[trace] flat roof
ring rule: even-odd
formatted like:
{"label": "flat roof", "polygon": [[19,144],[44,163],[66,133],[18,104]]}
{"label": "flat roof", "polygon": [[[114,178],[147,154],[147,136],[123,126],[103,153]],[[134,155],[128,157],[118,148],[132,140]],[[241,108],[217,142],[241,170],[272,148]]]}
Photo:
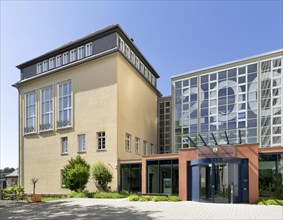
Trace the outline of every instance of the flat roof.
{"label": "flat roof", "polygon": [[276,53],[280,53],[281,51],[283,56],[283,48],[282,48],[280,49],[279,49],[264,53],[257,55],[244,58],[239,59],[232,61],[227,62],[220,64],[215,65],[191,71],[172,76],[171,79],[178,78],[187,75],[203,71],[215,68],[218,68],[223,66],[230,65],[232,64],[241,62],[246,61],[257,58],[264,56],[267,56]]}

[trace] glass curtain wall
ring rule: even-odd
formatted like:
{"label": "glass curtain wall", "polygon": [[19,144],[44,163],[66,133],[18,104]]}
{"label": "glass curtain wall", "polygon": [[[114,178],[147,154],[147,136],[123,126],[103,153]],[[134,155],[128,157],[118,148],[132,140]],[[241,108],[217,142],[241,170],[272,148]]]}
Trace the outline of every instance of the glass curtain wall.
{"label": "glass curtain wall", "polygon": [[121,164],[120,179],[120,189],[125,191],[132,192],[141,192],[141,164]]}
{"label": "glass curtain wall", "polygon": [[157,160],[153,161],[147,161],[147,193],[163,193],[168,195],[177,194],[178,194],[179,191],[178,186],[179,181],[178,174],[179,171],[178,166],[178,160]]}
{"label": "glass curtain wall", "polygon": [[283,199],[283,153],[279,154],[260,154],[259,159],[259,190],[260,196],[273,197]]}

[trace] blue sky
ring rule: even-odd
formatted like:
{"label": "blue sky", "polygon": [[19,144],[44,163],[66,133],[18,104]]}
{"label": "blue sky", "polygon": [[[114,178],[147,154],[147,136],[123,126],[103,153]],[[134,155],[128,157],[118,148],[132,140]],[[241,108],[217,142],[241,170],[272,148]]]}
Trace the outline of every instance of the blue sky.
{"label": "blue sky", "polygon": [[1,6],[1,153],[0,167],[18,167],[18,121],[17,90],[10,86],[19,80],[20,72],[15,66],[60,46],[111,24],[120,24],[127,34],[134,39],[136,45],[154,67],[161,77],[158,81],[158,89],[165,95],[170,95],[171,85],[170,77],[174,75],[266,52],[283,48],[283,1],[185,1],[141,1],[137,2],[121,1],[40,1],[2,1]]}

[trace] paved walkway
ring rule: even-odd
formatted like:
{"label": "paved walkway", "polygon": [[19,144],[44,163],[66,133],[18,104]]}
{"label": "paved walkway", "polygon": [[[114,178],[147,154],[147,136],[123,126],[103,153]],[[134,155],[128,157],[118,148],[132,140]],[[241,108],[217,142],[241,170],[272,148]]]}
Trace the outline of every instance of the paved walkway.
{"label": "paved walkway", "polygon": [[239,220],[237,219],[250,220],[259,220],[257,219],[272,220],[283,220],[283,206],[277,206],[252,205],[246,204],[214,204],[190,202],[191,201],[181,202],[130,202],[126,199],[119,199],[115,200],[111,199],[66,199],[50,202],[29,204],[21,202],[15,202],[5,203],[0,201],[0,219],[26,219],[30,220],[41,219],[58,219],[63,220],[78,219],[82,220],[91,219],[115,219],[113,220],[124,219],[134,220],[141,219],[209,219],[211,220],[216,219]]}

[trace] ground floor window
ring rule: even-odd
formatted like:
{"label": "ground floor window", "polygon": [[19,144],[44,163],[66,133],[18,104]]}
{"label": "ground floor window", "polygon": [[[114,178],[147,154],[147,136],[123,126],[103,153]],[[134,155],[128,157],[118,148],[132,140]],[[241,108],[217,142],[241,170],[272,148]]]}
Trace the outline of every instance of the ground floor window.
{"label": "ground floor window", "polygon": [[179,175],[178,159],[167,159],[165,160],[161,160],[147,161],[147,193],[162,193],[170,195],[179,193]]}
{"label": "ground floor window", "polygon": [[279,198],[283,199],[283,153],[275,153],[273,154],[260,154],[259,157],[259,192],[260,196],[272,197]]}
{"label": "ground floor window", "polygon": [[141,192],[141,169],[142,165],[140,164],[121,164],[120,177],[120,189],[123,190],[130,192]]}

